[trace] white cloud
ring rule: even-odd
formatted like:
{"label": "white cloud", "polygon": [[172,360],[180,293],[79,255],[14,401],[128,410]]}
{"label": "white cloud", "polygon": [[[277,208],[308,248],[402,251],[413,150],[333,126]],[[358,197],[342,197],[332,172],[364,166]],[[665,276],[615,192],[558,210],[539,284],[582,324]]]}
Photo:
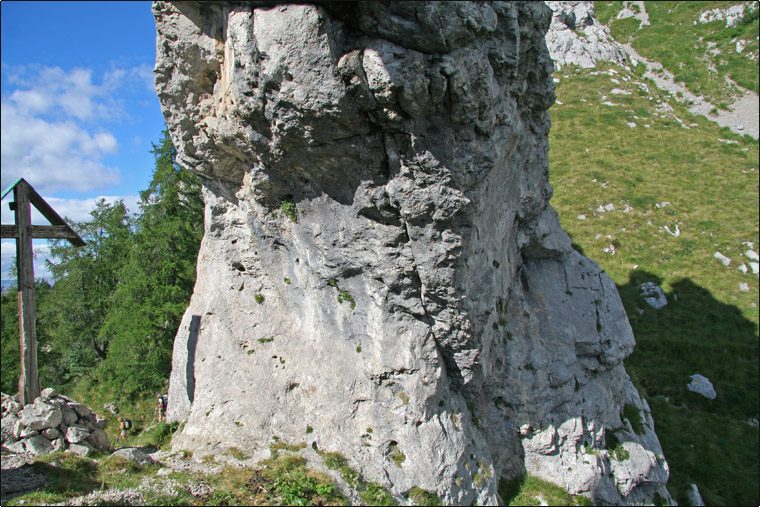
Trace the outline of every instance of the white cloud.
{"label": "white cloud", "polygon": [[16,90],[10,97],[12,101],[16,103],[17,107],[22,111],[32,114],[45,113],[53,104],[52,97],[47,93],[41,90]]}
{"label": "white cloud", "polygon": [[121,93],[130,89],[154,86],[151,67],[144,64],[133,68],[113,68],[100,76],[100,84],[94,82],[92,69],[77,68],[66,71],[58,67],[13,67],[3,64],[2,130],[1,134],[2,184],[3,189],[22,176],[39,191],[48,193],[63,190],[89,191],[119,183],[119,169],[103,163],[103,156],[118,152],[120,144],[114,135],[102,126],[105,122],[120,122],[128,119]]}
{"label": "white cloud", "polygon": [[40,192],[74,189],[81,192],[119,183],[118,169],[108,167],[99,160],[104,154],[113,153],[119,148],[114,136],[106,131],[91,135],[72,121],[52,122],[26,114],[9,102],[3,101],[0,107],[0,158],[2,165],[2,187],[5,188],[22,176]]}

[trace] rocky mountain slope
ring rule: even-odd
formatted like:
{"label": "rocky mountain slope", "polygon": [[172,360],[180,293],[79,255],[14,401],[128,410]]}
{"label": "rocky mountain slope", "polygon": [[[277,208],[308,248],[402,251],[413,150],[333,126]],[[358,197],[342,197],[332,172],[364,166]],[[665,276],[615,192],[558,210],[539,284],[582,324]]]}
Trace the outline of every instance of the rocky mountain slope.
{"label": "rocky mountain slope", "polygon": [[545,2],[552,10],[552,21],[546,36],[546,43],[556,71],[567,65],[573,65],[583,68],[593,68],[598,61],[608,61],[623,64],[627,62],[626,54],[622,46],[611,37],[609,28],[601,24],[595,15],[594,2],[582,1],[551,1]]}
{"label": "rocky mountain slope", "polygon": [[648,502],[658,493],[666,498],[667,467],[646,406],[621,365],[635,343],[615,286],[593,262],[573,250],[550,205],[547,157],[548,109],[554,102],[552,65],[544,42],[552,11],[542,4],[406,3],[329,6],[286,6],[156,2],[153,7],[158,29],[156,86],[181,165],[204,178],[207,229],[201,248],[195,292],[175,342],[168,416],[185,424],[174,440],[174,448],[206,453],[237,447],[264,458],[273,439],[344,454],[361,475],[387,487],[398,499],[415,487],[431,491],[448,503],[496,504],[498,481],[527,473],[555,481],[571,492],[609,503]]}
{"label": "rocky mountain slope", "polygon": [[[752,89],[751,75],[757,76],[757,11],[747,8],[733,27],[723,20],[701,23],[704,12],[719,9],[726,12],[751,3],[659,2],[596,2],[595,11],[614,37],[639,53],[623,65],[601,61],[592,70],[568,66],[554,72],[557,100],[551,109],[550,156],[551,182],[556,189],[552,202],[576,247],[597,261],[618,287],[636,337],[636,349],[625,361],[627,370],[650,405],[658,435],[670,467],[669,491],[679,503],[694,504],[693,493],[698,490],[707,505],[757,504],[758,400],[758,280],[757,276],[758,214],[758,146],[751,121],[757,129],[757,96]],[[711,400],[691,391],[696,373],[708,377],[718,397]],[[645,285],[658,285],[668,306],[656,310],[643,299]],[[728,75],[751,89],[740,94]]]}

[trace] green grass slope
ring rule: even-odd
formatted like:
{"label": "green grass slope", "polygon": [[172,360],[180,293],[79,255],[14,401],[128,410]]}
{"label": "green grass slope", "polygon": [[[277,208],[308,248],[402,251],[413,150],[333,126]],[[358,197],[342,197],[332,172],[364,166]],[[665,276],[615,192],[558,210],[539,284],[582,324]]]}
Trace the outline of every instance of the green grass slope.
{"label": "green grass slope", "polygon": [[[704,24],[693,24],[703,12],[716,8],[726,8],[746,2],[710,1],[671,2],[644,2],[652,26],[639,27],[639,21],[632,18],[616,19],[617,13],[623,8],[623,2],[602,2],[595,2],[598,20],[610,27],[612,36],[621,43],[631,42],[634,48],[644,57],[658,61],[668,70],[673,73],[677,82],[683,82],[693,93],[703,95],[711,102],[724,109],[732,102],[731,97],[737,93],[736,87],[725,81],[727,75],[742,87],[758,92],[758,16],[760,9],[751,12],[745,11],[745,16],[736,27],[726,28],[725,19]],[[737,51],[737,41],[743,41],[746,45],[741,52]]]}
{"label": "green grass slope", "polygon": [[[653,410],[656,429],[671,469],[669,488],[679,503],[687,502],[686,491],[691,483],[696,483],[708,505],[758,505],[758,430],[747,421],[758,416],[758,276],[739,271],[739,265],[749,266],[745,251],[759,250],[758,211],[758,142],[720,127],[705,118],[691,115],[684,107],[657,90],[653,84],[620,67],[609,65],[583,71],[567,68],[557,73],[557,103],[550,111],[553,120],[550,135],[550,173],[555,192],[552,202],[577,249],[598,262],[617,284],[637,339],[635,351],[625,362],[628,371]],[[664,288],[669,304],[659,311],[649,307],[639,295],[639,284],[651,280]],[[719,396],[713,402],[685,388],[695,372],[710,378]],[[728,268],[712,256],[719,251],[733,260]]]}

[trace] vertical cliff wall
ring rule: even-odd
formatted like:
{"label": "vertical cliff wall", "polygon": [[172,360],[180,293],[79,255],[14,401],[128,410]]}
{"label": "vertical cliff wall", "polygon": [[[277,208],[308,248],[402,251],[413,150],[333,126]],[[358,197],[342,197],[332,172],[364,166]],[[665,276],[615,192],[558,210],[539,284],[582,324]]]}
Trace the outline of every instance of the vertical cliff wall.
{"label": "vertical cliff wall", "polygon": [[[594,263],[573,250],[548,200],[548,109],[554,100],[551,63],[544,38],[552,13],[543,3],[408,2],[277,5],[270,2],[154,2],[157,37],[156,88],[181,165],[203,178],[206,213],[195,291],[176,339],[170,388],[169,418],[186,422],[173,445],[205,452],[236,446],[264,457],[273,438],[344,454],[363,475],[400,495],[415,486],[434,491],[450,504],[496,504],[498,479],[531,473],[603,502],[641,502],[664,490],[668,471],[647,410],[621,364],[635,342],[614,284]],[[630,454],[626,460],[615,459],[608,448],[612,432]],[[634,422],[622,417],[625,405],[638,414]]]}

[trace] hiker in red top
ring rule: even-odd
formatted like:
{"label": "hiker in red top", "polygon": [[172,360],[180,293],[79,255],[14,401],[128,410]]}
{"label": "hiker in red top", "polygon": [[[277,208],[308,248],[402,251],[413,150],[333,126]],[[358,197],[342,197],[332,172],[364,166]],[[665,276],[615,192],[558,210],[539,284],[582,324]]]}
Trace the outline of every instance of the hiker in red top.
{"label": "hiker in red top", "polygon": [[166,399],[162,394],[156,393],[158,405],[157,409],[158,413],[158,423],[162,422],[165,418],[167,403]]}

